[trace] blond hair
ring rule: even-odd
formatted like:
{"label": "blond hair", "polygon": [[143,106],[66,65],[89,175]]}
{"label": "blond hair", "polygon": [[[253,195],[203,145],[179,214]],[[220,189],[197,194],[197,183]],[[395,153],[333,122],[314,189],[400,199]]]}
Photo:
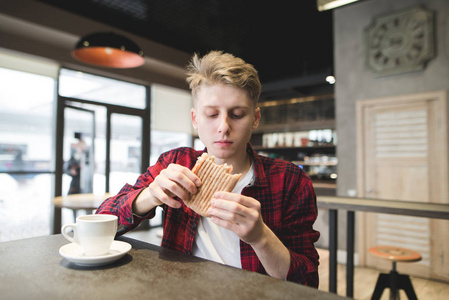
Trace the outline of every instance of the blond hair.
{"label": "blond hair", "polygon": [[199,88],[204,85],[208,85],[208,86],[220,83],[233,85],[247,91],[249,97],[256,107],[261,91],[261,84],[256,70],[251,64],[247,63],[243,60],[232,55],[221,51],[212,51],[200,58],[199,59],[198,54],[194,54],[191,61],[187,67],[187,78],[186,80],[191,90],[194,99]]}

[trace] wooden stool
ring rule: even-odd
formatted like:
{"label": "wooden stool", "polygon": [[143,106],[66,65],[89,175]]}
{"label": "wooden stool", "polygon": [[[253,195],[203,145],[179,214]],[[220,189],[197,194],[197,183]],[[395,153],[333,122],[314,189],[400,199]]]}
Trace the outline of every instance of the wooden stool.
{"label": "wooden stool", "polygon": [[411,281],[408,275],[399,274],[396,270],[396,262],[413,262],[421,260],[421,255],[417,252],[404,248],[388,246],[378,246],[376,247],[371,247],[369,250],[370,253],[379,257],[392,261],[392,269],[389,274],[381,273],[378,278],[376,286],[371,299],[376,300],[380,299],[385,288],[390,288],[390,300],[394,300],[399,299],[399,290],[402,289],[406,292],[407,297],[411,300],[417,300]]}

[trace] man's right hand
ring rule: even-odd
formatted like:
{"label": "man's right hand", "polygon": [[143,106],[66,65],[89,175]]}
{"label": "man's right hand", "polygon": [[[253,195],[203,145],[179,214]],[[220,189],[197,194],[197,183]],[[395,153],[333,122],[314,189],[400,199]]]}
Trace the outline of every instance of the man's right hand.
{"label": "man's right hand", "polygon": [[179,200],[174,198],[177,197],[182,200],[188,200],[191,194],[195,194],[201,183],[198,177],[189,169],[183,166],[176,164],[170,164],[167,168],[161,171],[160,173],[148,187],[147,186],[133,203],[133,212],[139,215],[145,214],[153,208],[162,204],[165,204],[173,208],[180,208],[181,204]]}

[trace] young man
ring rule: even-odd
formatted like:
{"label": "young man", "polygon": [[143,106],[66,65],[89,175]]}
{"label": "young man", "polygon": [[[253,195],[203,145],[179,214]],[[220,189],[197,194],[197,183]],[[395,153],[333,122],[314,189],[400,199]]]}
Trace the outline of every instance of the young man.
{"label": "young man", "polygon": [[[194,56],[188,68],[188,80],[195,106],[191,111],[192,122],[206,148],[203,152],[188,148],[178,148],[162,154],[156,164],[148,168],[145,174],[141,175],[134,186],[126,184],[117,195],[106,200],[99,208],[97,213],[116,214],[119,218],[121,234],[134,228],[144,219],[154,217],[156,206],[162,206],[164,211],[162,246],[229,265],[314,287],[318,287],[318,255],[314,245],[320,234],[312,228],[317,216],[316,197],[311,181],[299,167],[284,161],[260,156],[254,151],[249,143],[252,131],[258,127],[261,116],[257,103],[261,88],[257,72],[253,66],[232,55],[213,51],[203,57]],[[232,192],[217,192],[212,199],[209,218],[201,217],[182,203],[202,185],[199,179],[191,170],[198,158],[204,151],[213,156],[217,164],[226,163],[233,166],[233,173],[242,173],[241,178]]]}

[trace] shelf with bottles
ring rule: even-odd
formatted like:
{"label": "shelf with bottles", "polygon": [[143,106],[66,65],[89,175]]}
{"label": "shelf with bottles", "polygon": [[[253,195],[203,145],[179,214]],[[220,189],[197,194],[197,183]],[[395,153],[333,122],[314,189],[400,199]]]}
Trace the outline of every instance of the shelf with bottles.
{"label": "shelf with bottles", "polygon": [[262,101],[258,103],[262,116],[259,127],[255,132],[259,133],[263,133],[281,131],[289,131],[306,130],[330,128],[334,128],[335,118],[335,98],[333,93],[328,94],[314,95],[309,96],[289,99],[268,101]]}
{"label": "shelf with bottles", "polygon": [[257,137],[252,141],[254,149],[261,155],[279,158],[294,163],[303,169],[312,180],[313,184],[316,189],[336,189],[337,169],[338,161],[336,155],[336,144],[337,138],[334,130],[330,129],[315,130],[292,132],[265,133]]}
{"label": "shelf with bottles", "polygon": [[334,185],[337,178],[337,168],[338,162],[337,158],[335,154],[331,154],[315,153],[310,156],[300,152],[299,160],[291,160],[292,163],[297,165],[303,169],[308,175],[314,183],[319,181],[323,181],[326,183],[330,183]]}
{"label": "shelf with bottles", "polygon": [[[337,166],[338,163],[336,159],[333,161],[318,162],[300,161],[290,161],[293,163],[298,165],[307,166]],[[334,158],[336,157],[331,157]]]}
{"label": "shelf with bottles", "polygon": [[320,154],[315,154],[311,157],[305,156],[303,160],[295,161],[290,161],[299,166],[305,170],[308,175],[312,178],[318,179],[333,180],[337,179],[337,168],[338,162],[336,156],[331,156]]}
{"label": "shelf with bottles", "polygon": [[321,151],[327,153],[334,153],[335,151],[336,145],[332,144],[321,144],[323,145],[309,146],[282,146],[268,147],[253,145],[254,150],[264,152],[279,152],[277,153],[292,151],[292,150],[297,151],[316,152],[316,151],[320,152]]}
{"label": "shelf with bottles", "polygon": [[289,154],[296,152],[299,154],[301,152],[305,152],[305,155],[314,153],[335,154],[335,150],[337,138],[334,130],[330,129],[321,129],[317,130],[302,131],[288,132],[274,132],[259,134],[252,134],[251,142],[255,150],[270,155],[270,153],[277,153],[283,155],[287,155],[287,160],[297,160],[300,158],[296,155],[292,157]]}

